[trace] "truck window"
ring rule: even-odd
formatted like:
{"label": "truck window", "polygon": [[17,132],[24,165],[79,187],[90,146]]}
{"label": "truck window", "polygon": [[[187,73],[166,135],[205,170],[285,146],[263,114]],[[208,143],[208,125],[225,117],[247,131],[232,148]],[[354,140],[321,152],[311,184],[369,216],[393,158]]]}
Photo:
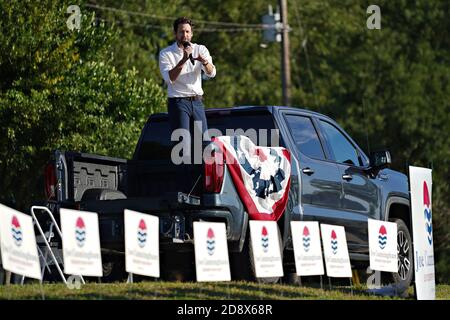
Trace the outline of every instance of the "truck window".
{"label": "truck window", "polygon": [[[271,114],[248,114],[236,112],[224,115],[218,114],[217,113],[207,114],[208,128],[212,128],[220,130],[223,135],[226,135],[226,129],[235,130],[235,134],[242,134],[248,136],[256,145],[263,146],[272,146],[271,141],[272,137],[272,129],[276,129],[274,121]],[[282,146],[282,141],[276,141],[277,145],[272,145],[275,146]],[[279,140],[277,135],[275,133],[273,139]],[[267,129],[264,130],[260,132],[260,129]],[[254,137],[256,137],[256,141],[254,141]],[[240,132],[236,130],[241,129]]]}
{"label": "truck window", "polygon": [[142,143],[139,150],[137,150],[136,160],[170,160],[171,152],[172,145],[170,139],[170,127],[168,122],[165,118],[161,120],[154,120],[150,121],[146,128],[143,138]]}
{"label": "truck window", "polygon": [[331,149],[334,156],[334,160],[339,163],[342,163],[354,165],[361,165],[359,160],[357,151],[351,142],[334,126],[326,121],[320,120],[323,130],[328,140]]}
{"label": "truck window", "polygon": [[316,131],[309,117],[293,115],[286,115],[286,120],[295,143],[298,151],[309,157],[317,159],[325,159],[325,155]]}

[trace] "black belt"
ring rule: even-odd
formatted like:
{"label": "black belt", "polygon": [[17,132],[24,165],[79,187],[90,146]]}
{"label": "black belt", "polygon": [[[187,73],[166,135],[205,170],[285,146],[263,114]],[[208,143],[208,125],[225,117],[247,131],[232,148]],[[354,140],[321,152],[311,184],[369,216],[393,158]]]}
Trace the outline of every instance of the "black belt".
{"label": "black belt", "polygon": [[194,95],[196,96],[184,97],[169,97],[169,100],[183,99],[191,101],[200,101],[202,100],[202,96],[200,95]]}

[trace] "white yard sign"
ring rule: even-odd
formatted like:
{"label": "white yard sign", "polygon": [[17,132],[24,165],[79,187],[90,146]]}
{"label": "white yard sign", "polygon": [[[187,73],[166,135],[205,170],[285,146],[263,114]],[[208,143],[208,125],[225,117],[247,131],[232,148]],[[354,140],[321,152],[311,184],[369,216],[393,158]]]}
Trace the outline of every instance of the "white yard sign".
{"label": "white yard sign", "polygon": [[432,170],[424,168],[409,166],[409,174],[411,193],[411,207],[413,232],[414,254],[415,278],[417,299],[422,300],[430,300],[435,299],[435,278],[434,257],[433,238],[432,215]]}
{"label": "white yard sign", "polygon": [[322,252],[320,240],[319,222],[309,222],[291,221],[291,228],[297,275],[301,276],[324,275],[324,270]]}
{"label": "white yard sign", "polygon": [[41,273],[36,241],[32,219],[32,217],[6,206],[0,204],[0,243],[1,259],[4,269],[16,274],[35,279],[41,279]]}
{"label": "white yard sign", "polygon": [[351,278],[352,276],[351,268],[345,232],[345,227],[340,226],[321,224],[321,235],[323,243],[324,252],[327,276],[332,277],[346,277]]}
{"label": "white yard sign", "polygon": [[159,219],[158,217],[125,209],[124,215],[125,227],[126,272],[152,277],[160,277],[159,242]]}
{"label": "white yard sign", "polygon": [[370,219],[368,219],[369,242],[370,264],[370,269],[375,270],[389,272],[398,272],[397,255],[397,227],[396,223],[389,222]]}
{"label": "white yard sign", "polygon": [[197,281],[230,281],[231,279],[227,241],[225,223],[199,222],[193,222],[194,232],[195,257],[196,267],[196,273]]}
{"label": "white yard sign", "polygon": [[253,220],[249,222],[252,248],[256,274],[256,277],[262,278],[265,277],[279,277],[283,276],[282,258],[281,257],[279,233],[277,223],[274,221],[255,221]]}
{"label": "white yard sign", "polygon": [[84,276],[91,276],[102,277],[102,263],[100,247],[98,218],[97,213],[67,209],[60,209],[63,254],[64,266],[64,272],[68,274]]}

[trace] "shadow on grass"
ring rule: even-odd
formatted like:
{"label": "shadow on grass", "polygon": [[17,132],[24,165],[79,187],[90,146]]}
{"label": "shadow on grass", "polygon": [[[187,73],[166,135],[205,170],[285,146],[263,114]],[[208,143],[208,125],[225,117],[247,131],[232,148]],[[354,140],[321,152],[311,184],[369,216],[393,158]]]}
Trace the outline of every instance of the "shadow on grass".
{"label": "shadow on grass", "polygon": [[394,299],[398,297],[380,297],[369,293],[365,287],[354,287],[353,291],[349,286],[332,286],[330,291],[327,285],[323,289],[307,285],[263,284],[255,282],[206,282],[202,283],[194,282],[158,282],[150,281],[131,284],[122,283],[104,284],[99,285],[93,284],[87,284],[79,290],[69,290],[63,285],[45,285],[42,289],[35,285],[19,287],[14,286],[5,291],[0,289],[0,299],[73,300],[136,300],[149,299],[154,300],[177,299],[237,300],[258,300],[279,299],[283,300],[298,299],[352,299],[352,292],[355,299]]}
{"label": "shadow on grass", "polygon": [[[301,292],[299,288],[288,287],[291,289],[287,290],[279,285],[266,285],[255,283],[205,283],[201,284],[195,283],[179,283],[179,286],[168,288],[161,292],[162,287],[146,288],[130,288],[127,292],[131,295],[135,295],[148,298],[149,297],[160,299],[168,298],[171,299],[212,299],[229,300],[242,299],[247,300],[286,299],[313,298],[317,297],[317,295]],[[152,290],[154,292],[148,292]]]}

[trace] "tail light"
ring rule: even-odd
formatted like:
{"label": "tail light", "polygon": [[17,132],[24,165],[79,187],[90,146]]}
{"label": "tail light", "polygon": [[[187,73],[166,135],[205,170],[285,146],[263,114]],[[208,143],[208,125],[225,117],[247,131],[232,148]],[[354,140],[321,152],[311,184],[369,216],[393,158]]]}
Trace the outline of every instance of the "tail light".
{"label": "tail light", "polygon": [[204,180],[205,192],[210,193],[219,193],[222,187],[224,175],[224,161],[212,161],[215,156],[215,151],[211,151],[211,157],[209,161],[205,161],[204,166]]}
{"label": "tail light", "polygon": [[45,193],[47,200],[56,199],[56,187],[57,181],[56,177],[55,164],[51,162],[46,165],[44,174],[45,188]]}

